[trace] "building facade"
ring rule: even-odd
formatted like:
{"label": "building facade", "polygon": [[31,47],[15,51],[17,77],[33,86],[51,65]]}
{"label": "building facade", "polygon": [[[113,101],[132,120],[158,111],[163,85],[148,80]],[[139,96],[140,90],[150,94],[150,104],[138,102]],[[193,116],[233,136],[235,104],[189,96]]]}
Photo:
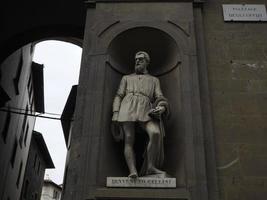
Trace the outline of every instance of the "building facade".
{"label": "building facade", "polygon": [[72,87],[65,105],[63,112],[61,116],[61,123],[64,135],[66,145],[67,149],[67,153],[65,165],[64,176],[62,192],[62,199],[64,199],[65,191],[69,189],[66,187],[67,181],[68,183],[67,176],[68,178],[68,173],[72,173],[71,171],[69,172],[69,159],[71,151],[71,144],[72,132],[74,116],[75,107],[76,103],[77,89],[78,86],[76,85],[72,86]]}
{"label": "building facade", "polygon": [[5,102],[1,105],[0,124],[1,137],[0,142],[0,192],[0,198],[6,200],[19,199],[23,182],[30,145],[35,119],[34,114],[37,112],[43,113],[44,111],[43,80],[43,66],[32,62],[33,50],[33,46],[30,44],[19,49],[6,59],[1,65],[1,90],[5,92],[6,95]]}
{"label": "building facade", "polygon": [[42,187],[42,192],[40,200],[60,200],[61,198],[62,187],[53,182],[54,181],[48,180],[44,180],[43,189]]}
{"label": "building facade", "polygon": [[21,190],[20,200],[39,200],[41,196],[42,189],[44,178],[45,170],[48,169],[54,168],[54,165],[51,158],[43,137],[41,133],[34,131],[33,132],[32,137],[30,145],[29,153],[27,161],[26,170],[24,175],[22,191]]}

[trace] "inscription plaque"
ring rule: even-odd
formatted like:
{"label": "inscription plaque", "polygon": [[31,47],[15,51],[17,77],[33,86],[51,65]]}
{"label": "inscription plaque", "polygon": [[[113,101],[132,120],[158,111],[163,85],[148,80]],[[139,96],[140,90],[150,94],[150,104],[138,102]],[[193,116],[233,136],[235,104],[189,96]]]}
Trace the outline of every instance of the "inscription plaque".
{"label": "inscription plaque", "polygon": [[224,21],[267,21],[267,18],[265,5],[261,4],[224,4],[222,5],[223,9]]}
{"label": "inscription plaque", "polygon": [[107,177],[106,187],[117,187],[122,188],[122,187],[149,188],[176,188],[176,178],[162,178],[142,177],[138,178],[120,177]]}

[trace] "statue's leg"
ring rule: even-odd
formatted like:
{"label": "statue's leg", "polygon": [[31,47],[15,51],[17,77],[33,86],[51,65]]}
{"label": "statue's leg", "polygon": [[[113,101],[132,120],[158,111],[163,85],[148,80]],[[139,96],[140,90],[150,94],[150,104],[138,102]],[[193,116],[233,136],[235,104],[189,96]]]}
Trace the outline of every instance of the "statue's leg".
{"label": "statue's leg", "polygon": [[161,139],[159,123],[155,121],[150,121],[146,123],[145,123],[144,127],[149,137],[149,141],[147,147],[147,173],[150,174],[155,174],[164,173],[164,171],[159,170],[156,166],[156,162],[158,155],[159,157],[160,139]]}
{"label": "statue's leg", "polygon": [[125,137],[124,155],[130,172],[129,177],[134,178],[135,178],[139,175],[137,173],[136,166],[135,155],[133,147],[135,139],[135,126],[134,122],[123,122],[122,126],[124,131]]}

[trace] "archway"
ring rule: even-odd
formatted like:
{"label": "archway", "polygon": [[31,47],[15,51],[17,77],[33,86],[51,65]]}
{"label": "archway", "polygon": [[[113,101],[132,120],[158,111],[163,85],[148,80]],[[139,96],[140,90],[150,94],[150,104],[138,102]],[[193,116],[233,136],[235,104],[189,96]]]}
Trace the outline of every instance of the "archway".
{"label": "archway", "polygon": [[[34,45],[38,44],[39,40],[21,47],[13,53],[1,64],[2,76],[0,83],[1,87],[5,90],[9,98],[1,108],[0,119],[0,127],[2,136],[1,141],[1,156],[2,169],[0,175],[2,181],[0,185],[0,198],[7,199],[19,199],[23,186],[23,182],[26,175],[28,159],[28,155],[30,151],[31,147],[30,147],[33,129],[36,117],[42,117],[56,120],[60,123],[60,112],[50,110],[34,109],[38,106],[31,100],[36,98],[34,94],[37,94],[38,98],[42,98],[42,77],[43,63],[39,64],[33,64],[32,61],[34,53]],[[81,46],[81,40],[74,38],[64,38],[57,37],[56,39],[75,43]],[[62,166],[61,169],[60,181],[54,181],[58,183],[62,183],[63,174],[64,170],[65,156],[63,155],[57,157],[63,158],[60,162]],[[32,169],[38,172],[36,177],[41,177],[39,170],[43,170],[41,159],[38,160],[36,165],[36,169]],[[66,65],[65,68],[61,73],[57,72],[53,73],[57,75],[57,78],[66,77]],[[59,131],[53,130],[53,140],[58,140],[60,134]],[[66,102],[69,93],[66,93],[64,101],[61,102],[63,108]],[[36,77],[32,69],[37,66],[38,70],[38,74]],[[69,62],[75,58],[71,55],[67,55],[64,59],[69,58]],[[76,82],[68,86],[67,92],[69,92],[73,84],[77,84],[77,78]],[[62,50],[57,50],[52,54],[62,53]],[[14,184],[17,185],[15,192],[10,190],[10,189],[14,188]],[[80,49],[80,52],[79,62],[81,55],[81,47],[75,46]],[[10,157],[12,157],[12,164],[10,167]],[[59,114],[57,116],[48,114],[55,113]],[[43,136],[47,135],[41,130],[37,130],[43,133]],[[55,49],[50,47],[49,51],[54,50]],[[46,129],[48,129],[49,125],[45,125]],[[46,154],[45,159],[49,160]],[[77,64],[78,71],[79,70],[79,64]],[[44,42],[45,38],[40,39]],[[78,78],[78,72],[75,74]],[[56,165],[57,161],[53,161]],[[70,76],[73,76],[73,71]],[[44,71],[47,70],[45,66]],[[47,144],[48,147],[52,145]],[[39,83],[36,85],[36,81]],[[59,146],[54,144],[53,146]]]}

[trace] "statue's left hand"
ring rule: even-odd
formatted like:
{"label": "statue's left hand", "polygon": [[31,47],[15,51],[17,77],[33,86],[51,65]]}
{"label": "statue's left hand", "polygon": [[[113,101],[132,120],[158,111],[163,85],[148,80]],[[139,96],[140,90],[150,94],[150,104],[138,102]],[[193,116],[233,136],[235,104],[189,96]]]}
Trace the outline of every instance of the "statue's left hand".
{"label": "statue's left hand", "polygon": [[157,106],[157,107],[152,110],[151,109],[150,115],[154,116],[152,117],[160,118],[160,117],[166,110],[167,109],[163,106]]}
{"label": "statue's left hand", "polygon": [[155,108],[155,112],[159,114],[160,115],[166,111],[166,108],[163,106],[158,106]]}

